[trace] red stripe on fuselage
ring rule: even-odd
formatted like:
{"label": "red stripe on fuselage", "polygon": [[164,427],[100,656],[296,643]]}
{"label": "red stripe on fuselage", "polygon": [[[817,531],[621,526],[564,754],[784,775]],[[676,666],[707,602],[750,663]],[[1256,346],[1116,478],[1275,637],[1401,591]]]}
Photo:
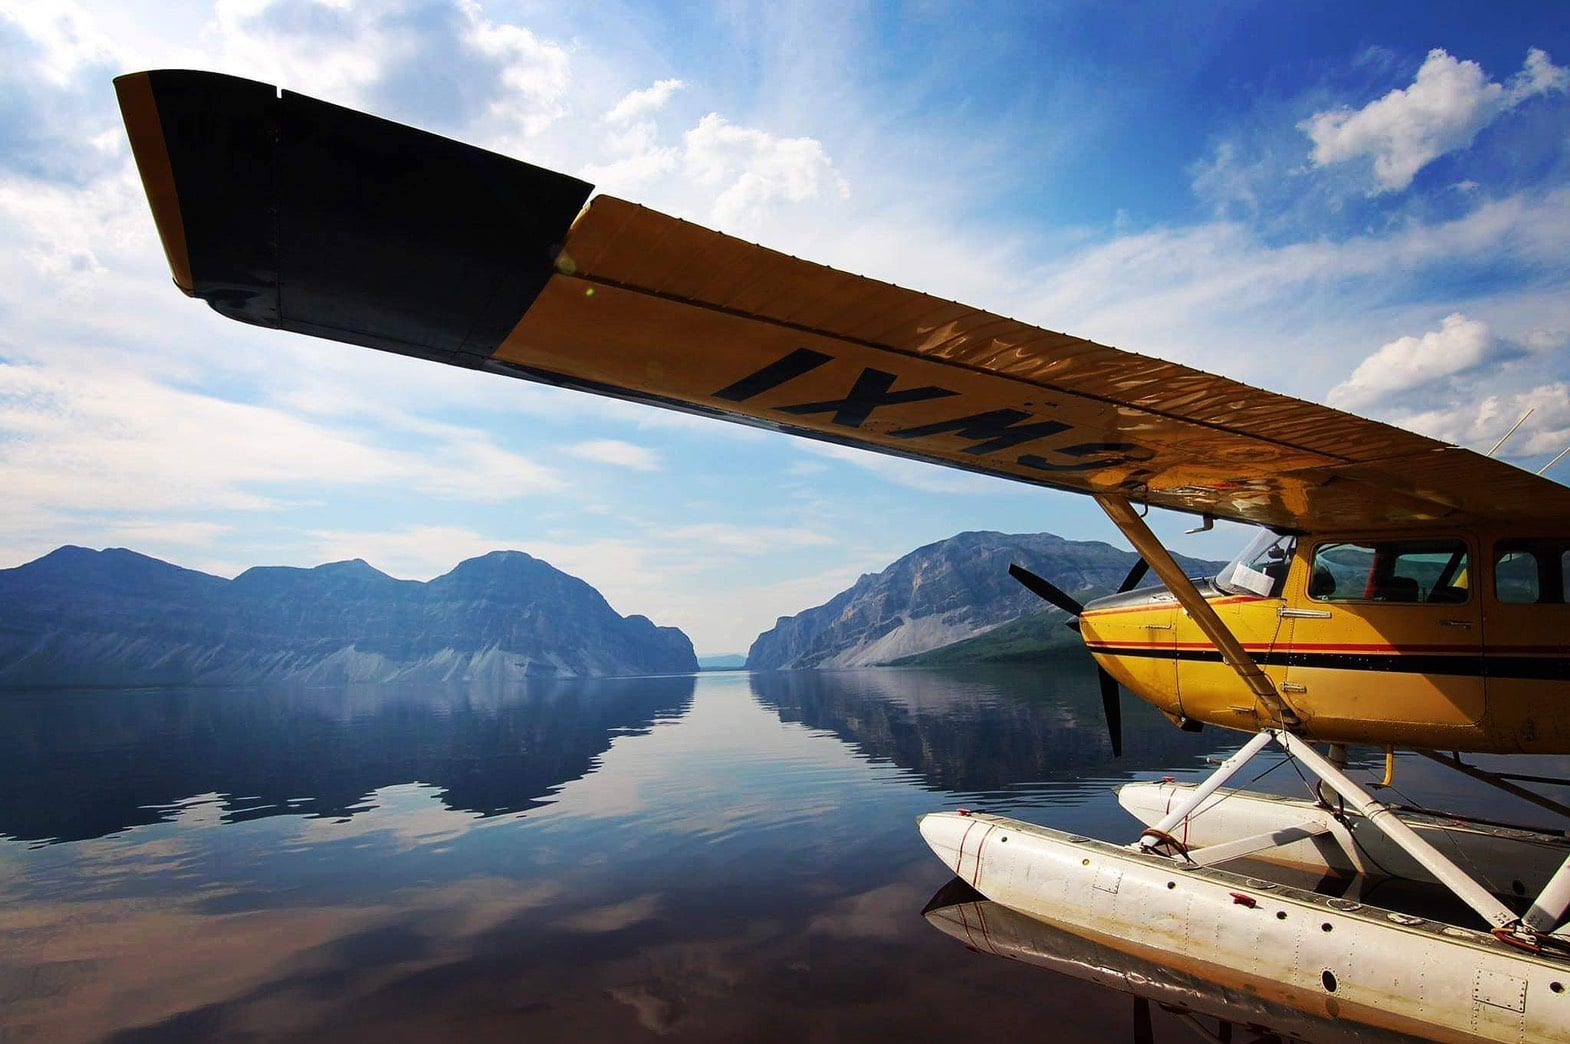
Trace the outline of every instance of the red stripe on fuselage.
{"label": "red stripe on fuselage", "polygon": [[[1165,609],[1176,608],[1178,604],[1174,597],[1172,601],[1155,602],[1134,606],[1100,609],[1087,609],[1082,615],[1082,619],[1088,619]],[[1268,600],[1261,596],[1227,596],[1227,597],[1207,600],[1211,606],[1220,606],[1255,602]]]}

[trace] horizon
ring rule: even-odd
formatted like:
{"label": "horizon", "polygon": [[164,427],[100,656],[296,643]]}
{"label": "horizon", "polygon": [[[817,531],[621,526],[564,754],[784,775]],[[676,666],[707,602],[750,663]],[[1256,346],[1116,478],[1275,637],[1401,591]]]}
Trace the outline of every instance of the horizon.
{"label": "horizon", "polygon": [[[425,579],[399,576],[380,567],[362,556],[303,565],[271,563],[254,563],[231,575],[215,573],[125,546],[95,548],[72,544],[63,544],[37,557],[14,566],[0,568],[0,572],[24,567],[64,551],[83,551],[93,554],[121,552],[152,560],[171,567],[200,573],[229,581],[254,569],[294,569],[309,571],[337,565],[361,564],[394,581],[424,584],[453,572],[466,563],[499,554],[522,554],[574,579],[585,580],[543,558],[521,548],[495,548],[460,560],[436,575]],[[753,641],[779,624],[777,620],[753,636],[742,649],[706,652],[695,652],[699,660],[733,657],[746,658]],[[998,532],[973,530],[961,532],[908,551],[863,576],[880,574],[900,560],[936,544],[975,533]],[[611,603],[611,608],[623,617],[643,616],[658,626],[674,626],[637,607],[624,607]],[[781,618],[795,616],[810,609],[819,608],[834,596],[823,602],[802,606]],[[1048,532],[1000,534],[1009,537],[1034,536],[1059,536]],[[1101,543],[1117,547],[1109,541],[1090,540],[1076,543]],[[604,597],[603,593],[591,583],[591,587]],[[838,595],[851,586],[833,593]]]}
{"label": "horizon", "polygon": [[[186,65],[245,76],[463,140],[591,181],[606,192],[808,259],[1375,418],[1484,452],[1530,407],[1503,457],[1536,471],[1570,441],[1570,20],[1547,5],[1349,5],[1286,13],[1268,5],[1196,12],[1182,3],[1143,5],[1134,18],[1086,2],[1020,10],[827,4],[684,7],[452,1],[392,6],[321,0],[240,0],[171,11],[148,3],[49,3],[0,13],[0,80],[11,103],[0,119],[0,480],[10,507],[0,523],[0,568],[32,561],[58,545],[120,546],[221,577],[263,562],[301,567],[359,558],[391,577],[426,580],[481,552],[514,547],[594,586],[616,607],[684,630],[701,656],[732,654],[758,634],[917,548],[965,531],[1043,532],[1128,546],[1087,498],[235,324],[176,293],[119,123],[110,78],[135,70]],[[1224,560],[1244,541],[1236,525],[1184,537],[1194,518],[1161,513],[1153,526],[1175,552]]]}

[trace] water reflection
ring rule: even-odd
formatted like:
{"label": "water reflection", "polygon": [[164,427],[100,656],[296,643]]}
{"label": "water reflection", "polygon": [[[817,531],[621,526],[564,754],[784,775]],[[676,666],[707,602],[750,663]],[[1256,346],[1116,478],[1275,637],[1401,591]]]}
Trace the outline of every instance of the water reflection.
{"label": "water reflection", "polygon": [[1181,734],[1143,705],[1125,701],[1126,757],[1109,757],[1093,675],[1071,669],[1048,678],[1030,671],[737,674],[451,690],[397,687],[299,692],[105,692],[0,695],[0,832],[0,877],[0,1040],[472,1040],[699,1041],[835,1039],[949,1040],[974,1035],[979,1010],[994,1036],[1091,1042],[1122,1038],[1128,1027],[1128,997],[1093,984],[966,952],[916,915],[949,873],[916,834],[915,816],[942,806],[976,804],[1101,837],[1133,836],[1106,783],[1136,775],[1203,771],[1202,758],[1237,746],[1233,733]]}
{"label": "water reflection", "polygon": [[873,761],[887,761],[915,773],[926,788],[984,802],[994,811],[1076,803],[1089,791],[1173,768],[1197,768],[1209,753],[1237,745],[1235,734],[1181,732],[1145,703],[1124,698],[1124,757],[1112,757],[1093,663],[1072,659],[1046,667],[973,668],[965,671],[918,671],[772,672],[751,675],[753,695],[785,721],[828,731]]}
{"label": "water reflection", "polygon": [[[990,901],[959,879],[953,879],[934,895],[922,913],[931,925],[972,950],[1049,970],[1075,979],[1091,981],[1134,997],[1125,1026],[1130,1039],[1169,1039],[1156,1034],[1150,1001],[1162,1006],[1165,1020],[1188,1022],[1186,1029],[1214,1040],[1233,1040],[1233,1029],[1246,1031],[1254,1042],[1292,1040],[1339,1044],[1346,1042],[1406,1041],[1411,1038],[1329,1018],[1319,1018],[1259,997],[1256,991],[1223,985],[1180,966],[1180,960],[1160,964],[1137,957],[1037,921]],[[1191,1031],[1170,1039],[1193,1040]]]}
{"label": "water reflection", "polygon": [[417,781],[439,788],[446,807],[488,815],[533,809],[563,783],[584,776],[615,734],[646,730],[657,720],[680,715],[690,702],[694,683],[690,676],[630,680],[544,681],[501,687],[386,686],[304,690],[79,691],[6,694],[0,708],[0,834],[29,841],[82,841],[169,819],[198,795],[216,795],[217,812],[229,823],[283,814],[346,818],[367,810],[364,797],[381,787]]}

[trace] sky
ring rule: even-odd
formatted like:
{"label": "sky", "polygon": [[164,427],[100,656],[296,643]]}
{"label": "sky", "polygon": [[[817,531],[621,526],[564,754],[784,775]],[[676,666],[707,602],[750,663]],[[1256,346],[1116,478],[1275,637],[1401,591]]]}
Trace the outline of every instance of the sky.
{"label": "sky", "polygon": [[[587,179],[597,189],[812,260],[1362,414],[1485,452],[1529,407],[1534,411],[1499,455],[1537,471],[1570,441],[1570,4],[1532,3],[794,3],[558,3],[547,0],[176,0],[82,3],[0,2],[0,569],[66,545],[122,546],[226,577],[258,564],[305,566],[358,557],[395,576],[426,580],[493,548],[522,549],[596,585],[616,609],[683,628],[702,655],[745,651],[757,634],[921,545],[976,528],[1125,542],[1089,499],[232,323],[175,291],[128,151],[110,81],[121,72],[174,67],[223,71],[372,112]],[[1157,515],[1153,526],[1177,551],[1224,559],[1246,538],[1236,526],[1188,538],[1189,516]],[[1570,459],[1548,475],[1570,481]]]}

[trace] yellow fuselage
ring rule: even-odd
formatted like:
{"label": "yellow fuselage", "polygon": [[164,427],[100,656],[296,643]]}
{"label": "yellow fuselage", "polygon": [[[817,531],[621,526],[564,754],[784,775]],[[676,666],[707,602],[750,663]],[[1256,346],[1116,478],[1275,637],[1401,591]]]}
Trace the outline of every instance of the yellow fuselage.
{"label": "yellow fuselage", "polygon": [[[1445,529],[1399,535],[1344,533],[1302,536],[1274,565],[1273,579],[1257,571],[1240,577],[1268,594],[1202,582],[1201,589],[1223,621],[1262,667],[1301,724],[1292,730],[1306,739],[1464,751],[1570,753],[1570,614],[1564,574],[1570,570],[1570,538],[1551,534]],[[1262,719],[1261,705],[1173,596],[1157,588],[1091,602],[1081,619],[1084,640],[1101,665],[1132,692],[1177,720],[1252,731],[1278,723]]]}

